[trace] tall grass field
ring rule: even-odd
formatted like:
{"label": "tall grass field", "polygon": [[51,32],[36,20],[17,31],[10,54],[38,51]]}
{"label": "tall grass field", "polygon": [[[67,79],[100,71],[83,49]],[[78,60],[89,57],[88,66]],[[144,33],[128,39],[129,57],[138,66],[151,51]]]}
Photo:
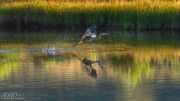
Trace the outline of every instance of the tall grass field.
{"label": "tall grass field", "polygon": [[180,1],[152,1],[148,0],[140,1],[135,1],[130,1],[108,2],[94,2],[90,1],[82,2],[66,2],[48,1],[14,2],[0,2],[0,28],[25,29],[37,29],[56,28],[60,29],[67,28],[78,28],[87,27],[92,25],[96,25],[101,28],[108,28],[124,30],[180,30]]}

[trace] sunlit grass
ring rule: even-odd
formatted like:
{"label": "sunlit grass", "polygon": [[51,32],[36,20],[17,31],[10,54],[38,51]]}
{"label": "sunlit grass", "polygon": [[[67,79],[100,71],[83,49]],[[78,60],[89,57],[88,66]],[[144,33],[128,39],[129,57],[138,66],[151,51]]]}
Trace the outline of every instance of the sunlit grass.
{"label": "sunlit grass", "polygon": [[12,74],[13,70],[16,70],[18,67],[19,66],[22,64],[17,61],[18,60],[25,54],[0,54],[1,57],[2,55],[2,58],[0,58],[0,81],[3,80],[9,79]]}
{"label": "sunlit grass", "polygon": [[51,27],[56,28],[69,27],[73,28],[74,27],[83,27],[93,25],[95,24],[101,27],[112,27],[120,29],[148,29],[146,30],[153,29],[175,29],[179,28],[180,22],[179,17],[180,19],[180,2],[173,1],[169,2],[161,1],[138,1],[124,2],[124,1],[117,3],[104,3],[106,2],[98,3],[86,2],[82,3],[78,2],[74,3],[66,2],[45,2],[41,1],[37,2],[22,2],[6,3],[2,3],[0,7],[0,24],[5,26],[10,24],[12,27],[23,28],[34,28],[38,27],[42,28]]}

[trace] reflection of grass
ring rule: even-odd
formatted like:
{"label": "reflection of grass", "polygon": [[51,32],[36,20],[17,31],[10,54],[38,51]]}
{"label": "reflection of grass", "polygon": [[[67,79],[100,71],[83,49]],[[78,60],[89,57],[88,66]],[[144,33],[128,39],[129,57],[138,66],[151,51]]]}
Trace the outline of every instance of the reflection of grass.
{"label": "reflection of grass", "polygon": [[3,80],[9,77],[12,71],[12,66],[15,65],[16,65],[16,64],[9,62],[7,63],[1,63],[0,66],[0,80]]}
{"label": "reflection of grass", "polygon": [[88,26],[93,24],[97,24],[98,26],[109,27],[115,27],[125,29],[168,29],[172,28],[176,29],[179,28],[180,21],[179,20],[179,8],[179,2],[151,1],[134,1],[130,2],[110,3],[88,3],[90,2],[84,3],[71,3],[43,2],[24,2],[16,3],[18,2],[7,4],[9,3],[2,3],[0,6],[0,18],[1,16],[0,24],[4,26],[13,26],[18,29],[25,28],[30,28],[34,29],[41,28],[58,28],[63,26],[74,27],[79,26],[83,27]]}
{"label": "reflection of grass", "polygon": [[9,77],[10,77],[12,71],[14,71],[17,67],[17,66],[21,65],[15,60],[17,60],[22,56],[18,54],[2,54],[3,58],[4,57],[1,61],[0,59],[0,80],[3,80],[8,78]]}
{"label": "reflection of grass", "polygon": [[[180,50],[175,48],[159,47],[135,47],[131,47],[130,51],[129,51],[125,53],[117,52],[113,53],[109,53],[109,55],[107,55],[107,59],[108,58],[112,61],[110,66],[112,67],[113,73],[110,75],[113,75],[118,76],[124,85],[130,89],[134,89],[135,88],[145,79],[150,79],[150,76],[152,76],[152,78],[156,78],[157,75],[156,74],[155,76],[153,71],[161,67],[160,72],[162,69],[161,75],[158,77],[165,78],[165,76],[170,76],[170,78],[175,79],[171,77],[175,77],[180,75],[177,74],[179,73],[180,61],[179,59],[180,55]],[[162,70],[165,69],[165,68],[170,70],[172,72],[164,71]]]}
{"label": "reflection of grass", "polygon": [[113,59],[111,55],[110,58],[113,62],[112,61],[113,69],[114,73],[118,75],[119,79],[120,77],[123,83],[124,83],[126,87],[134,88],[135,87],[141,82],[143,78],[149,78],[150,74],[150,66],[148,61],[141,60],[141,58],[134,57],[129,54],[127,54],[123,55],[113,56]]}
{"label": "reflection of grass", "polygon": [[125,54],[117,56],[113,55],[110,55],[109,57],[112,62],[113,67],[115,67],[117,69],[121,69],[123,71],[128,72],[129,69],[133,69],[135,64],[134,61],[134,57],[129,54],[127,54],[123,55]]}

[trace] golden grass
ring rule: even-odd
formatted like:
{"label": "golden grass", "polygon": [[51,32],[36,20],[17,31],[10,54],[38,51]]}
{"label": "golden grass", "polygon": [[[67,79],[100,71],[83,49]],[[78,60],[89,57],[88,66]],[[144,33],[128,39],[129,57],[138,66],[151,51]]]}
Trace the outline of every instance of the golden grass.
{"label": "golden grass", "polygon": [[4,3],[0,4],[0,26],[9,26],[17,28],[34,28],[34,26],[45,28],[49,27],[56,28],[67,26],[72,28],[89,26],[95,24],[101,27],[112,27],[120,29],[174,29],[178,29],[180,25],[180,2],[178,1],[164,2],[166,1],[135,1],[127,2],[123,1],[116,3],[109,3],[101,2],[103,3],[85,2],[82,3],[80,2],[73,3],[69,2],[47,2],[41,1],[37,2],[20,2]]}

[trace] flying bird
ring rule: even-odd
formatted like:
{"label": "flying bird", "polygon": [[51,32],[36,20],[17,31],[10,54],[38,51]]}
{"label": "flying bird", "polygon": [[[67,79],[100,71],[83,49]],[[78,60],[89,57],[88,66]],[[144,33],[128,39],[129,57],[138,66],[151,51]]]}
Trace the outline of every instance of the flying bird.
{"label": "flying bird", "polygon": [[97,32],[96,29],[97,31],[97,26],[95,25],[96,26],[92,26],[86,29],[85,33],[82,35],[80,42],[79,42],[73,46],[75,47],[80,44],[83,43],[88,43],[93,41],[97,39],[100,39],[102,36],[107,35],[111,35],[107,33],[102,33],[98,35],[97,36]]}

